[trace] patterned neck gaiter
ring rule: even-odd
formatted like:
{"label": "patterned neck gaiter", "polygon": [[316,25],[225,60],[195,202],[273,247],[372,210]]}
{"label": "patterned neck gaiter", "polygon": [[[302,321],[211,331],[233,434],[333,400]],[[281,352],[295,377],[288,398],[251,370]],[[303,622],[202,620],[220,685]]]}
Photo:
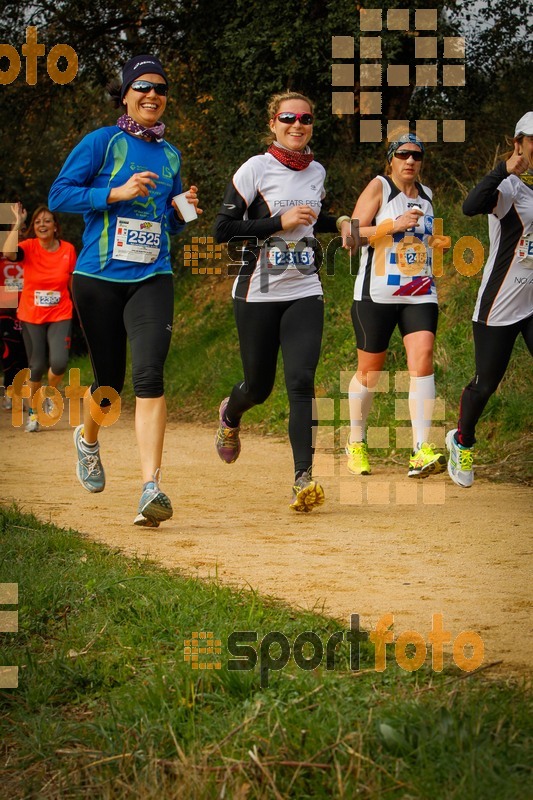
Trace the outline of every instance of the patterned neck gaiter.
{"label": "patterned neck gaiter", "polygon": [[147,141],[154,141],[161,142],[164,136],[165,124],[161,122],[150,128],[145,128],[134,120],[128,115],[124,113],[117,121],[117,126],[122,130],[130,134],[146,140]]}

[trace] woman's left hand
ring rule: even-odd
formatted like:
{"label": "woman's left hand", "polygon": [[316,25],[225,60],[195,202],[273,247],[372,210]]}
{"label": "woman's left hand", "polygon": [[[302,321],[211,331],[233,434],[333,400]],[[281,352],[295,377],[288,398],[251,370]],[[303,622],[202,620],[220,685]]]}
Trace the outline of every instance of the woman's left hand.
{"label": "woman's left hand", "polygon": [[[203,213],[203,211],[198,205],[199,202],[197,194],[198,193],[198,189],[195,185],[191,185],[188,191],[186,191],[185,196],[189,203],[195,206],[196,212],[199,215]],[[171,202],[176,212],[180,219],[183,219],[181,214],[174,201]]]}

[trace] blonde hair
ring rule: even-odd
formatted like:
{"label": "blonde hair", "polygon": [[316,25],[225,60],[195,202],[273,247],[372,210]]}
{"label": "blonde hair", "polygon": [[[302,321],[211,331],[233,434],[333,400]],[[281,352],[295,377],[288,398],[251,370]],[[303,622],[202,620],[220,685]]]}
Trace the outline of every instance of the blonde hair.
{"label": "blonde hair", "polygon": [[[283,102],[293,100],[300,100],[306,102],[309,106],[312,114],[314,110],[314,104],[308,97],[301,93],[293,91],[287,91],[285,92],[276,94],[271,97],[267,107],[268,122],[273,119]],[[268,145],[275,141],[275,134],[269,129],[263,140]]]}

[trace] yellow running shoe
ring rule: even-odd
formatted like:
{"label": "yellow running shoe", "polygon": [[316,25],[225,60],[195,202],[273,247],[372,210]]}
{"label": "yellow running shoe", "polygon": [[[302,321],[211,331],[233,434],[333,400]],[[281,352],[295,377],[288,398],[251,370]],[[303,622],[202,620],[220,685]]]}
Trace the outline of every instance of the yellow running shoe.
{"label": "yellow running shoe", "polygon": [[348,439],[345,449],[345,451],[348,456],[347,468],[350,473],[357,475],[371,475],[371,469],[368,457],[368,449],[366,441],[360,442],[350,443]]}
{"label": "yellow running shoe", "polygon": [[408,477],[416,477],[425,478],[433,474],[437,474],[443,471],[446,467],[446,459],[443,454],[435,452],[435,445],[426,443],[422,443],[418,451],[414,452],[410,458],[409,464]]}
{"label": "yellow running shoe", "polygon": [[290,508],[298,512],[310,512],[314,508],[323,504],[325,499],[324,491],[321,485],[317,482],[312,480],[310,472],[306,472],[299,478],[295,482],[293,486],[292,502],[290,504]]}

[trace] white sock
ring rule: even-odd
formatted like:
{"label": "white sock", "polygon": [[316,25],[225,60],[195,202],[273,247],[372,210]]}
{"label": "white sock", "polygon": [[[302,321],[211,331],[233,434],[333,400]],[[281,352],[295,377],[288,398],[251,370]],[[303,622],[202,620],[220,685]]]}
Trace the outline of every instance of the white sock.
{"label": "white sock", "polygon": [[349,401],[351,428],[349,439],[350,443],[361,442],[366,439],[366,422],[375,395],[365,386],[360,383],[355,373],[349,385]]}
{"label": "white sock", "polygon": [[411,377],[410,381],[409,396],[409,407],[411,419],[413,435],[413,450],[418,450],[421,444],[428,441],[429,432],[431,427],[432,421],[435,398],[435,385],[434,374],[422,377]]}

